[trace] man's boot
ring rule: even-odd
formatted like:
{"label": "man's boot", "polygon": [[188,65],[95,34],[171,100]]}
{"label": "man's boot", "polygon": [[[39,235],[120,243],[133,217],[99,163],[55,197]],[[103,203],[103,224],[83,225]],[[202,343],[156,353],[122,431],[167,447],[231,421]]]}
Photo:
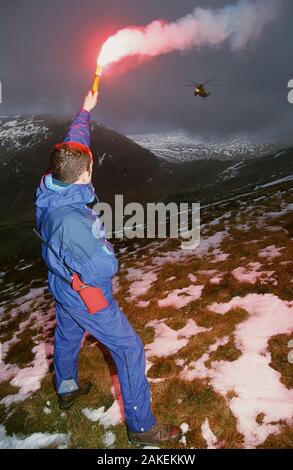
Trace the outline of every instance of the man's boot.
{"label": "man's boot", "polygon": [[78,397],[85,395],[87,395],[90,391],[92,387],[92,383],[89,381],[81,381],[79,385],[79,389],[76,390],[72,392],[63,394],[58,394],[59,407],[63,410],[68,410],[73,404]]}
{"label": "man's boot", "polygon": [[182,436],[182,432],[180,427],[168,424],[160,424],[156,423],[149,431],[143,433],[141,432],[132,432],[128,430],[128,438],[130,443],[134,445],[152,445],[159,446],[162,444],[169,442],[178,442]]}

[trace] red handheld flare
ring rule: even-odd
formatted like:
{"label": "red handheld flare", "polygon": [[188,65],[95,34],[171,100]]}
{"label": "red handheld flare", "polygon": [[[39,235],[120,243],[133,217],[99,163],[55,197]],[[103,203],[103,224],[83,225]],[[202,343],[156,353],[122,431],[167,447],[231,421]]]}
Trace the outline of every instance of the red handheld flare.
{"label": "red handheld flare", "polygon": [[100,80],[102,72],[102,66],[99,64],[97,64],[96,70],[93,83],[92,86],[92,93],[94,93],[98,91],[99,87]]}

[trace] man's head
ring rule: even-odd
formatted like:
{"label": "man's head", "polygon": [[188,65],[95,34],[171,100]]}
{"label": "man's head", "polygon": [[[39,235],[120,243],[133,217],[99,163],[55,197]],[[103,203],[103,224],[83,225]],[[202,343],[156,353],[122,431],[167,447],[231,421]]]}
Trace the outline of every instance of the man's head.
{"label": "man's head", "polygon": [[66,142],[54,146],[50,156],[50,167],[53,177],[65,183],[86,184],[91,182],[93,159],[90,149],[86,146],[79,143],[71,142]]}

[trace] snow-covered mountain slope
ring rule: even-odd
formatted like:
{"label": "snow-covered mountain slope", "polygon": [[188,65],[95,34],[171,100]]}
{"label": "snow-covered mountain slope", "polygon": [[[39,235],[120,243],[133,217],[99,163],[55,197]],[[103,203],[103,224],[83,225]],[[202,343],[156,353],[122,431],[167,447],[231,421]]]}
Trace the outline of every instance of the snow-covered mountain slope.
{"label": "snow-covered mountain slope", "polygon": [[4,117],[0,118],[0,153],[7,153],[14,151],[29,149],[41,141],[47,139],[50,134],[50,130],[46,122],[46,120],[36,116],[27,117],[17,116]]}
{"label": "snow-covered mountain slope", "polygon": [[128,136],[140,145],[148,149],[160,158],[174,163],[179,162],[186,162],[201,159],[210,159],[231,160],[266,155],[274,152],[276,148],[276,144],[272,143],[256,143],[242,136],[229,139],[230,140],[218,140],[207,142],[195,137],[191,137],[182,133],[153,133],[149,134],[136,134]]}

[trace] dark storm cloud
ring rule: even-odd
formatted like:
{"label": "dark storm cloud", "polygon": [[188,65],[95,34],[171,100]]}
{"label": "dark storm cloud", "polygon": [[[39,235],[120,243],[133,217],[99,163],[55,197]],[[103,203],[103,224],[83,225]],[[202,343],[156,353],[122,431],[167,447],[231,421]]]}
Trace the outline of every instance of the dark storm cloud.
{"label": "dark storm cloud", "polygon": [[[244,133],[269,139],[277,137],[284,142],[293,142],[291,127],[293,120],[293,106],[287,102],[287,83],[293,76],[292,56],[293,48],[293,6],[291,0],[283,0],[283,18],[267,26],[261,38],[251,44],[243,51],[235,52],[226,44],[218,48],[202,47],[182,53],[176,52],[149,60],[123,74],[114,74],[103,79],[99,107],[93,116],[107,125],[127,133],[179,129],[195,134],[221,135]],[[160,17],[172,22],[191,12],[198,5],[214,8],[237,2],[225,0],[184,0],[123,0],[53,0],[47,1],[31,0],[2,2],[0,21],[0,76],[3,92],[3,102],[0,106],[0,115],[18,113],[73,113],[80,104],[81,97],[90,84],[98,50],[104,40],[119,29],[135,24],[144,25]],[[187,79],[203,81],[214,77],[222,86],[211,87],[212,96],[204,102],[193,98],[192,90],[179,86]]]}

